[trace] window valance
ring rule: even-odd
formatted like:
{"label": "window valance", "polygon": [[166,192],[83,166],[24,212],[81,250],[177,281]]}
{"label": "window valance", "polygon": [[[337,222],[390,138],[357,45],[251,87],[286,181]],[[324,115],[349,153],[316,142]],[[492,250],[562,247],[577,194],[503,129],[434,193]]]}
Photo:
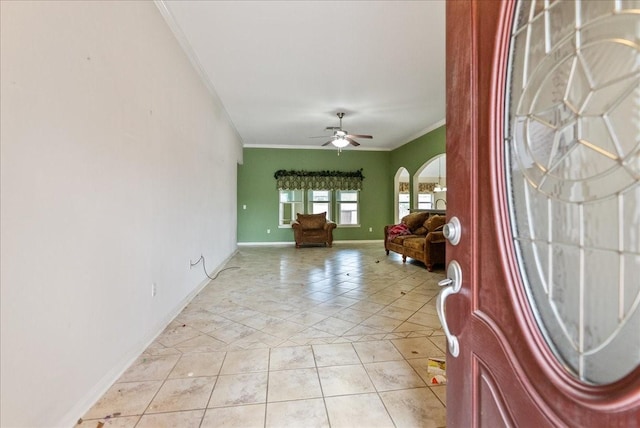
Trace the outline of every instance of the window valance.
{"label": "window valance", "polygon": [[364,177],[362,173],[362,169],[355,171],[314,171],[292,170],[277,170],[274,175],[279,190],[321,190],[361,190]]}
{"label": "window valance", "polygon": [[[437,183],[419,183],[418,186],[418,192],[421,193],[425,193],[434,192]],[[399,193],[409,193],[409,183],[405,182],[399,182],[398,185]]]}
{"label": "window valance", "polygon": [[434,192],[437,185],[437,183],[419,183],[418,188],[419,193],[423,193]]}

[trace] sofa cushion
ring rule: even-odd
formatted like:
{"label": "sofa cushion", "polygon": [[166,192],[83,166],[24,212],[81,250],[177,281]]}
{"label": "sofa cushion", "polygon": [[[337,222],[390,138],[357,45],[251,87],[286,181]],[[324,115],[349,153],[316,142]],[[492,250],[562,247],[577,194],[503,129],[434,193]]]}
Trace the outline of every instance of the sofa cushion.
{"label": "sofa cushion", "polygon": [[326,239],[327,235],[326,231],[323,229],[307,229],[305,232],[304,236],[305,240],[314,239],[318,239],[322,240]]}
{"label": "sofa cushion", "polygon": [[421,251],[424,247],[425,243],[425,237],[413,237],[404,240],[403,245],[406,248],[412,249],[417,251]]}
{"label": "sofa cushion", "polygon": [[322,229],[326,223],[326,212],[315,214],[297,214],[297,220],[300,224],[303,230],[318,229]]}
{"label": "sofa cushion", "polygon": [[442,226],[446,223],[446,216],[436,215],[434,215],[430,217],[424,222],[424,226],[427,230],[429,232],[435,231],[438,228]]}
{"label": "sofa cushion", "polygon": [[395,237],[391,242],[392,242],[399,245],[403,245],[406,240],[410,238],[420,238],[424,239],[424,236],[420,236],[412,234],[408,234],[410,235],[403,235]]}
{"label": "sofa cushion", "polygon": [[428,212],[414,212],[416,213],[411,213],[403,217],[401,222],[409,227],[410,231],[414,231],[422,226],[428,215]]}
{"label": "sofa cushion", "polygon": [[427,229],[423,226],[422,226],[418,228],[412,232],[416,235],[425,235],[428,233]]}

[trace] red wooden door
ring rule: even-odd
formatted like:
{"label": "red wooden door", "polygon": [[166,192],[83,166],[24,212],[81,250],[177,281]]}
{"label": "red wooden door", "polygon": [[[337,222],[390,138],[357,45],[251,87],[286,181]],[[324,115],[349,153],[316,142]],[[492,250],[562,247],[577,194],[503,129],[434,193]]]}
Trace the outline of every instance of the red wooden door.
{"label": "red wooden door", "polygon": [[[447,1],[447,145],[448,217],[457,216],[461,225],[460,241],[457,245],[447,244],[447,262],[459,262],[463,288],[446,299],[446,318],[450,331],[459,341],[459,356],[447,355],[447,414],[449,427],[547,426],[598,427],[625,427],[640,426],[640,367],[631,368],[623,377],[610,382],[588,382],[573,374],[557,357],[538,324],[525,290],[513,241],[506,181],[504,130],[506,69],[508,62],[510,32],[516,5],[513,1]],[[637,253],[627,265],[627,277],[638,283]],[[581,7],[585,8],[604,3],[587,1]],[[540,8],[548,7],[554,1],[540,2]],[[637,209],[630,218],[637,222]],[[639,349],[631,348],[627,352],[640,353]],[[633,156],[638,157],[637,140]],[[638,49],[637,35],[633,49]],[[638,233],[636,223],[631,233]],[[619,364],[614,357],[609,364]]]}

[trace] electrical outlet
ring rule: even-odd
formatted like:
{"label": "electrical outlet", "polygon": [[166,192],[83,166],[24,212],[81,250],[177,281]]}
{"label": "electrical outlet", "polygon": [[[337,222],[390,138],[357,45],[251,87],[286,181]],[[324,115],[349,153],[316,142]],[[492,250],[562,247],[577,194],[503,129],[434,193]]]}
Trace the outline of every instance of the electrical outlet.
{"label": "electrical outlet", "polygon": [[154,297],[156,296],[157,292],[157,287],[155,282],[152,283],[151,292],[151,296]]}
{"label": "electrical outlet", "polygon": [[371,226],[370,228],[369,226],[369,232],[372,232],[373,231]]}
{"label": "electrical outlet", "polygon": [[267,229],[267,234],[270,234],[271,232],[271,230],[269,229]]}
{"label": "electrical outlet", "polygon": [[244,203],[242,207],[244,211],[245,210],[247,209],[247,205],[245,204]]}

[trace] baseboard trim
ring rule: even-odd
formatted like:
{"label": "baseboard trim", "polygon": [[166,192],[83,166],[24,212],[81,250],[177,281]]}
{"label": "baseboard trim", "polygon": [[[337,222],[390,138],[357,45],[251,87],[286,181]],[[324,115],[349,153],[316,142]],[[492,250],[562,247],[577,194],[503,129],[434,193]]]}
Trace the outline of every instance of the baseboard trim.
{"label": "baseboard trim", "polygon": [[[236,244],[240,247],[241,246],[293,246],[296,244],[292,241],[287,242],[239,242]],[[382,239],[374,239],[372,240],[345,240],[333,241],[333,245],[338,245],[360,243],[382,243],[385,241]]]}
{"label": "baseboard trim", "polygon": [[240,247],[241,246],[285,246],[294,245],[296,244],[293,241],[289,242],[239,242],[236,244]]}

